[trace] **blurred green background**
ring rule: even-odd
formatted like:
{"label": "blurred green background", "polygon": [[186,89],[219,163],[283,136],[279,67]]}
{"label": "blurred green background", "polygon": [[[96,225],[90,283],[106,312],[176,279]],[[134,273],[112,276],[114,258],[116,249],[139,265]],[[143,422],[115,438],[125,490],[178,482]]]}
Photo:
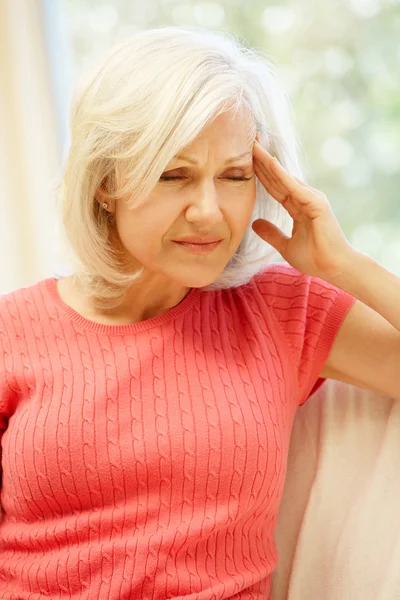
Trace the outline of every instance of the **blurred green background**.
{"label": "blurred green background", "polygon": [[270,2],[263,0],[225,0],[202,2],[191,0],[115,0],[103,3],[93,0],[62,0],[73,57],[73,69],[75,73],[104,49],[138,30],[161,25],[194,25],[236,33],[244,45],[257,48],[274,65],[291,101],[294,122],[302,148],[301,163],[307,183],[326,193],[345,234],[355,248],[372,256],[388,269],[400,275],[400,59],[400,0],[313,0]]}

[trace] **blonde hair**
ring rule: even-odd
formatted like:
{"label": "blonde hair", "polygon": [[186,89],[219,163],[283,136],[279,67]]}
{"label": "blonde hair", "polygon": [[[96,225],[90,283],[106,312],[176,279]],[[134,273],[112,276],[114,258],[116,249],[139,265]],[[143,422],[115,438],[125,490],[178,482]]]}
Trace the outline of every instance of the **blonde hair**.
{"label": "blonde hair", "polygon": [[[292,124],[291,107],[288,98],[275,73],[272,64],[252,50],[242,46],[233,34],[216,33],[197,27],[185,28],[174,26],[145,30],[134,34],[108,51],[99,63],[82,74],[75,88],[70,113],[71,143],[58,189],[62,212],[62,223],[75,257],[75,273],[84,289],[97,308],[110,309],[118,305],[131,285],[140,278],[143,268],[138,272],[129,271],[113,241],[113,223],[108,214],[99,204],[95,196],[100,188],[107,189],[111,201],[124,196],[131,198],[129,205],[132,209],[146,199],[171,159],[194,140],[208,123],[225,111],[244,107],[250,111],[262,144],[293,175],[303,177],[298,162],[299,145]],[[218,278],[202,290],[236,287],[246,283],[270,262],[275,250],[255,234],[249,225],[240,245]],[[272,221],[287,233],[292,222],[286,212],[265,190],[257,179],[256,202],[251,222],[257,218],[264,218]],[[124,181],[119,179],[119,172],[124,173]]]}

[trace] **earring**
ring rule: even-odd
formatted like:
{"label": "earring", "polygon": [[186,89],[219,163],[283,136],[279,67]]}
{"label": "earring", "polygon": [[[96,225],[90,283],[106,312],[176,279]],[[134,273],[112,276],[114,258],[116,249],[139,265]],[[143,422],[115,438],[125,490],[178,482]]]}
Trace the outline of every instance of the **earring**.
{"label": "earring", "polygon": [[102,207],[103,209],[108,210],[108,207],[109,209],[108,203],[104,202],[102,205]]}

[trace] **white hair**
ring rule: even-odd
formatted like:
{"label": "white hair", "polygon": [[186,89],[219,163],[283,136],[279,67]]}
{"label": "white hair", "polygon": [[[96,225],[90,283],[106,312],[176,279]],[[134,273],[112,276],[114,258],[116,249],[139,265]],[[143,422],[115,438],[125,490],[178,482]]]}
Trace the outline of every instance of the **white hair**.
{"label": "white hair", "polygon": [[[142,274],[143,268],[138,272],[129,271],[112,242],[112,221],[96,200],[96,193],[101,188],[107,189],[111,200],[127,196],[132,208],[145,200],[157,183],[161,174],[172,158],[193,141],[212,120],[225,111],[245,107],[250,113],[262,144],[294,176],[303,177],[298,161],[299,145],[293,128],[290,103],[271,63],[254,50],[242,46],[233,34],[216,33],[197,27],[172,26],[145,30],[134,34],[108,51],[97,65],[83,72],[74,91],[70,115],[71,143],[61,181],[57,187],[62,205],[62,221],[69,242],[75,254],[76,274],[97,307],[116,307],[127,290]],[[217,279],[202,290],[236,287],[246,283],[270,262],[275,250],[258,236],[249,226],[237,250]],[[251,222],[258,218],[268,219],[287,233],[292,223],[286,211],[271,197],[257,179],[256,200]],[[124,180],[120,183],[118,174],[124,172]]]}

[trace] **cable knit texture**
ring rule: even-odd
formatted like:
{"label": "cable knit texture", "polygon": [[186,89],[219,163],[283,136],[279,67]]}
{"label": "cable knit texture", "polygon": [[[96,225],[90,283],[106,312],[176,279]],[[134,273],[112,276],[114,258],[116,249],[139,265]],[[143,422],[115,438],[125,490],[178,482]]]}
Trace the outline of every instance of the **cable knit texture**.
{"label": "cable knit texture", "polygon": [[240,288],[208,292],[192,289],[180,304],[160,316],[130,325],[103,325],[86,319],[64,303],[58,293],[56,278],[48,278],[0,297],[0,417],[2,460],[0,547],[0,597],[15,600],[71,599],[82,600],[223,600],[267,600],[278,557],[273,536],[284,483],[290,436],[296,410],[323,381],[318,378],[338,330],[355,299],[324,281],[301,274],[286,264],[274,264]]}

